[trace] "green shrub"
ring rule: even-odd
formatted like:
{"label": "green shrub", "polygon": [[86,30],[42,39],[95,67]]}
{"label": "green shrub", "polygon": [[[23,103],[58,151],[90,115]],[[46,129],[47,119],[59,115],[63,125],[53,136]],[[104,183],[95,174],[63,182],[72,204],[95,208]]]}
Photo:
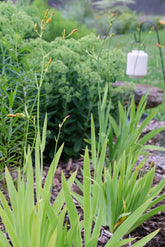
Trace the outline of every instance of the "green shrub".
{"label": "green shrub", "polygon": [[[34,24],[39,24],[42,17],[44,15],[45,9],[43,11],[41,8],[37,8],[34,4],[30,5],[20,5],[19,3],[14,5],[12,1],[6,1],[8,2],[4,2],[0,3],[0,37],[3,37],[7,35],[11,36],[15,33],[19,33],[20,34],[25,35],[25,38],[37,38],[37,36],[35,32],[34,31]],[[66,33],[70,33],[73,29],[78,28],[79,32],[74,35],[74,38],[77,39],[86,35],[90,33],[91,31],[86,28],[85,25],[80,25],[77,21],[64,19],[60,12],[52,8],[49,12],[55,12],[54,17],[52,21],[47,28],[43,36],[43,39],[50,41],[54,40],[56,37],[61,36],[65,28],[66,32]]]}
{"label": "green shrub", "polygon": [[[6,116],[9,114],[13,114],[27,111],[27,112],[35,114],[33,107],[36,89],[32,74],[33,72],[28,70],[28,66],[23,62],[25,54],[27,53],[26,48],[24,49],[21,44],[23,41],[22,33],[13,33],[12,31],[11,36],[7,35],[1,39],[0,44],[0,94],[2,99],[3,99],[0,103],[0,128],[1,132],[0,139],[0,151],[1,167],[7,164],[21,164],[21,159],[19,159],[23,157],[25,143],[27,142],[27,136],[31,144],[31,137],[34,138],[34,128],[30,126],[27,118],[23,118],[18,122],[18,118],[10,118]],[[29,126],[29,132],[27,130]],[[30,132],[30,136],[28,136]]]}
{"label": "green shrub", "polygon": [[[130,11],[129,8],[124,5],[125,4],[121,5],[121,1],[97,1],[92,3],[92,1],[77,0],[75,4],[75,0],[71,0],[68,4],[66,3],[64,7],[59,8],[61,11],[64,17],[68,19],[72,18],[77,21],[81,24],[85,24],[87,28],[91,29],[95,28],[98,34],[103,36],[107,35],[112,19],[114,19],[114,13],[116,14],[114,23],[112,28],[111,31],[112,32],[119,34],[131,31],[136,27],[136,12],[134,11]],[[135,1],[129,1],[127,0],[123,2],[129,3]],[[97,8],[92,8],[92,4],[95,7]]]}
{"label": "green shrub", "polygon": [[129,32],[133,31],[131,30],[136,30],[137,22],[136,12],[134,11],[130,12],[124,12],[120,14],[115,17],[115,20],[112,27],[112,32],[114,32],[116,34],[123,34]]}
{"label": "green shrub", "polygon": [[[10,90],[14,90],[15,87],[18,86],[13,107],[12,109],[7,109],[8,113],[25,112],[25,107],[30,116],[35,115],[36,110],[34,101],[37,89],[36,84],[36,76],[39,80],[41,67],[40,66],[42,61],[44,68],[52,56],[52,62],[50,67],[44,78],[42,90],[42,95],[40,105],[42,120],[45,112],[48,112],[48,121],[47,156],[52,156],[55,148],[51,144],[58,132],[58,126],[67,115],[71,115],[62,131],[60,143],[65,140],[64,154],[68,155],[77,156],[83,148],[84,138],[88,138],[90,134],[89,127],[90,115],[92,111],[96,121],[96,128],[98,125],[97,117],[98,101],[98,89],[102,95],[106,83],[113,83],[123,72],[120,66],[124,58],[121,50],[115,50],[103,49],[102,45],[102,41],[93,34],[83,37],[79,40],[71,39],[65,40],[57,37],[53,42],[48,42],[35,37],[36,33],[31,35],[32,29],[34,28],[33,17],[39,27],[38,17],[35,16],[35,12],[39,13],[35,6],[31,13],[28,6],[23,7],[19,5],[18,7],[8,2],[2,4],[1,11],[11,16],[16,12],[17,23],[21,22],[22,29],[17,28],[17,24],[13,28],[10,20],[10,32],[5,33],[5,21],[1,33],[3,37],[1,44],[0,58],[3,65],[0,72],[3,78],[9,78],[4,80]],[[112,107],[115,112],[115,104],[120,96],[118,89],[111,88],[109,98],[112,102]],[[26,13],[33,28],[28,30],[29,32],[23,35],[27,30],[29,26],[28,21],[24,27],[23,23],[24,19],[21,15],[21,8],[33,15],[32,17]],[[79,32],[79,28],[77,33],[72,34],[75,36]],[[8,102],[6,99],[5,103],[7,106]],[[49,24],[53,24],[53,19]],[[1,117],[4,118],[4,112]],[[56,22],[54,26],[58,26]]]}
{"label": "green shrub", "polygon": [[[8,2],[4,2],[0,3],[0,38],[3,37],[3,39],[6,35],[9,39],[10,38],[17,33],[24,35],[26,36],[24,37],[36,37],[36,35],[34,31],[34,24],[33,20],[30,15],[29,15],[25,12],[23,7],[15,5],[10,1],[6,1]],[[36,16],[35,21],[37,21],[37,17]],[[39,17],[38,20],[39,22]]]}
{"label": "green shrub", "polygon": [[80,24],[82,25],[83,24],[88,28],[92,29],[91,30],[97,26],[96,23],[95,12],[93,8],[92,7],[92,1],[90,0],[72,0],[70,1],[65,3],[65,5],[61,7],[61,6],[58,7],[59,9],[62,13],[63,17],[67,18],[68,20],[71,19],[75,20]]}
{"label": "green shrub", "polygon": [[[79,32],[75,33],[74,36],[75,39],[78,39],[84,36],[89,34],[91,31],[84,26],[86,25],[81,24],[81,25],[75,20],[73,18],[71,19],[67,19],[62,16],[61,12],[53,8],[49,8],[49,12],[51,13],[54,12],[53,20],[50,22],[45,31],[43,37],[46,41],[53,41],[57,36],[61,37],[64,30],[65,28],[66,34],[67,34],[71,32],[73,30],[77,28],[78,28]],[[38,23],[39,24],[42,17],[44,13],[45,10],[45,8],[43,12],[40,8],[38,8],[34,5],[30,5],[29,7],[28,5],[23,7],[24,11],[31,17],[34,23]],[[95,32],[94,28],[93,30],[92,28],[92,32]]]}
{"label": "green shrub", "polygon": [[82,24],[85,23],[87,19],[93,17],[94,15],[94,11],[92,7],[92,1],[90,0],[72,0],[67,3],[61,8],[60,9],[65,17],[68,18],[73,18],[77,21]]}
{"label": "green shrub", "polygon": [[[37,70],[40,60],[42,52],[46,55],[50,52],[50,56],[52,57],[52,62],[44,80],[41,101],[41,112],[43,113],[48,112],[48,127],[49,133],[48,138],[49,154],[51,153],[50,146],[56,135],[59,123],[68,115],[72,115],[71,116],[64,127],[61,136],[61,141],[65,141],[64,152],[68,155],[78,155],[82,147],[83,139],[89,137],[89,125],[91,111],[97,120],[98,104],[98,87],[99,85],[101,94],[104,90],[105,84],[114,82],[122,72],[120,69],[120,64],[122,61],[123,53],[119,50],[105,50],[101,48],[102,41],[93,34],[82,38],[77,41],[73,39],[67,40],[62,40],[62,38],[56,38],[54,42],[49,43],[45,41],[35,40],[30,40],[24,45],[34,52],[26,56],[26,63]],[[119,95],[118,89],[112,89],[108,100],[112,100],[112,107],[114,107]],[[43,51],[40,49],[40,42],[42,42]]]}

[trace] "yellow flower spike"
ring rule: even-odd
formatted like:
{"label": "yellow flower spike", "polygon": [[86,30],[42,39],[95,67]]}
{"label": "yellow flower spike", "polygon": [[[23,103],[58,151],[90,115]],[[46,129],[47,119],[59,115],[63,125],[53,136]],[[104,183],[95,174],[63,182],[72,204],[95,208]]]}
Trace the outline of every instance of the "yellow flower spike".
{"label": "yellow flower spike", "polygon": [[115,15],[115,13],[114,13],[110,15],[110,17],[114,17]]}
{"label": "yellow flower spike", "polygon": [[70,117],[70,115],[68,115],[64,118],[66,119]]}
{"label": "yellow flower spike", "polygon": [[48,65],[50,65],[52,61],[52,56],[49,61]]}
{"label": "yellow flower spike", "polygon": [[48,15],[49,9],[47,9],[45,15],[46,17]]}
{"label": "yellow flower spike", "polygon": [[151,165],[155,165],[155,162],[153,161],[152,160]]}
{"label": "yellow flower spike", "polygon": [[16,117],[16,114],[8,114],[7,117]]}
{"label": "yellow flower spike", "polygon": [[37,22],[34,27],[35,31],[36,33],[37,31]]}

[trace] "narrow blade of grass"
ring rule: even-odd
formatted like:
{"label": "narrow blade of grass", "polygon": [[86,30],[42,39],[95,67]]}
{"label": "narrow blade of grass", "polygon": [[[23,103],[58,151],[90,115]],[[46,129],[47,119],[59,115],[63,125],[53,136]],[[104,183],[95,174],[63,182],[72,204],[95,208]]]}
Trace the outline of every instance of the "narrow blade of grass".
{"label": "narrow blade of grass", "polygon": [[153,232],[148,235],[140,240],[136,243],[131,246],[133,247],[142,247],[152,239],[159,231],[160,230],[157,230]]}

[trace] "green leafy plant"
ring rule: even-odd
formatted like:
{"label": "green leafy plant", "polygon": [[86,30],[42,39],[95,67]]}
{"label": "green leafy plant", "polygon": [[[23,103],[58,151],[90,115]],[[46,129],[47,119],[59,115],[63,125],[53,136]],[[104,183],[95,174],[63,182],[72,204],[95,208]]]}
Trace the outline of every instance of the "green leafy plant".
{"label": "green leafy plant", "polygon": [[[110,115],[105,111],[104,103],[105,99],[104,98],[99,112],[100,118],[106,120],[102,124],[100,130],[100,143],[102,143],[105,138],[108,138],[108,154],[106,160],[106,164],[108,168],[104,168],[104,181],[102,184],[104,192],[106,209],[103,221],[103,225],[108,225],[111,232],[114,232],[118,226],[142,204],[152,197],[152,201],[148,205],[147,210],[152,208],[154,206],[155,208],[143,214],[137,221],[131,230],[133,230],[146,220],[164,209],[164,206],[156,206],[156,204],[163,200],[165,196],[164,194],[160,196],[159,194],[165,186],[165,182],[164,178],[157,186],[152,187],[153,180],[155,172],[155,167],[153,162],[146,172],[144,168],[147,157],[146,149],[165,149],[160,147],[149,145],[143,145],[149,140],[158,133],[164,130],[164,127],[152,131],[140,138],[141,134],[143,130],[151,120],[155,116],[156,112],[151,114],[143,121],[139,127],[138,126],[146,105],[146,95],[142,97],[142,98],[135,113],[135,106],[134,99],[132,99],[130,107],[126,112],[119,102],[119,123],[118,125]],[[145,153],[145,158],[136,166],[139,156]],[[95,147],[92,146],[92,153],[94,153],[94,161],[97,159],[95,155]],[[114,143],[114,137],[116,138]],[[104,97],[106,97],[105,93]]]}
{"label": "green leafy plant", "polygon": [[[81,149],[85,146],[83,142],[83,138],[88,138],[90,134],[89,124],[91,111],[95,117],[97,122],[98,83],[100,83],[100,92],[103,93],[105,82],[114,82],[121,72],[119,64],[122,58],[122,53],[120,50],[116,51],[106,50],[102,49],[98,59],[98,53],[102,44],[101,38],[100,40],[93,34],[82,38],[77,41],[72,39],[64,40],[61,38],[56,38],[54,42],[48,43],[39,39],[28,41],[28,46],[30,50],[33,49],[33,53],[27,54],[25,62],[38,71],[39,58],[41,53],[48,54],[51,50],[52,63],[44,79],[41,95],[41,111],[43,114],[48,111],[48,131],[49,131],[47,140],[49,147],[50,147],[49,143],[52,142],[57,134],[58,124],[68,115],[72,115],[61,133],[60,142],[65,141],[64,153],[68,156],[76,156],[80,154]],[[112,88],[110,96],[113,107],[118,98],[119,90]],[[41,41],[43,49],[39,49]],[[49,155],[51,156],[50,148],[49,149]]]}
{"label": "green leafy plant", "polygon": [[[9,41],[7,37],[2,39],[1,56],[0,58],[2,62],[1,69],[2,76],[0,76],[1,82],[1,95],[4,99],[0,106],[1,116],[1,128],[2,134],[0,138],[1,147],[0,148],[0,153],[2,165],[14,165],[18,164],[22,165],[22,161],[24,152],[24,148],[26,149],[28,144],[31,143],[33,149],[35,141],[36,136],[36,132],[35,117],[32,116],[37,110],[37,126],[39,131],[39,115],[40,93],[41,88],[44,76],[48,69],[50,65],[51,61],[50,60],[46,68],[43,67],[47,64],[45,63],[46,57],[43,57],[43,65],[41,71],[40,77],[40,81],[37,80],[35,71],[29,70],[29,68],[24,62],[24,56],[27,52],[27,48],[22,48],[21,45],[23,41],[24,36],[23,36],[16,32],[13,36],[12,42]],[[37,29],[37,24],[34,29],[41,39],[45,28],[47,23],[51,21],[52,14],[48,20],[48,10],[45,15],[41,24],[41,33],[39,33]],[[38,104],[35,103],[38,99]],[[17,121],[19,117],[19,122]],[[10,119],[6,119],[10,117]]]}
{"label": "green leafy plant", "polygon": [[[148,200],[150,199],[150,202],[144,213],[139,217],[130,230],[131,232],[149,218],[161,211],[165,209],[165,205],[155,207],[154,209],[150,209],[157,204],[165,198],[165,194],[159,195],[162,190],[165,186],[165,179],[162,179],[160,183],[156,186],[152,187],[153,180],[155,172],[155,166],[152,168],[151,166],[146,172],[143,167],[146,162],[146,158],[140,162],[139,166],[134,166],[140,153],[132,163],[132,153],[130,153],[127,161],[126,157],[126,153],[124,152],[121,158],[118,162],[114,162],[113,167],[113,171],[109,170],[105,168],[104,173],[104,180],[103,187],[105,198],[105,202],[106,208],[104,217],[103,221],[103,225],[108,225],[111,232],[114,232],[121,223],[126,220],[129,215],[130,215]],[[149,212],[146,210],[150,210]]]}
{"label": "green leafy plant", "polygon": [[[73,173],[67,182],[62,173],[62,183],[63,187],[54,201],[53,205],[51,205],[50,201],[53,179],[63,147],[63,144],[56,153],[49,169],[44,185],[42,185],[43,165],[43,156],[46,140],[45,141],[46,135],[47,117],[46,115],[41,139],[38,131],[35,148],[35,170],[33,170],[30,147],[25,155],[25,162],[23,172],[22,174],[19,167],[18,169],[17,187],[15,188],[11,177],[7,168],[6,167],[5,174],[11,207],[9,207],[8,202],[0,191],[0,199],[1,203],[0,208],[0,214],[13,247],[26,246],[50,247],[57,246],[83,246],[82,244],[81,231],[84,229],[85,246],[96,246],[100,232],[103,214],[104,200],[97,201],[97,196],[101,199],[103,195],[101,192],[102,188],[95,182],[95,186],[96,196],[91,197],[92,188],[90,170],[90,163],[88,149],[86,148],[84,160],[84,189],[83,187],[84,216],[83,220],[80,220],[80,215],[78,215],[74,202],[71,195],[70,189],[75,179],[76,173]],[[127,228],[123,227],[115,233],[106,246],[121,246],[135,239],[121,240],[120,239],[125,233],[126,229],[130,228],[133,223],[148,205],[148,201],[137,210],[132,216],[133,217],[127,219]],[[0,242],[1,246],[7,247],[11,246],[1,230],[0,232]],[[141,246],[152,238],[157,232],[157,231],[149,235],[141,241]],[[67,211],[69,215],[70,227],[67,231],[67,223],[64,223],[64,218]],[[99,164],[103,167],[103,160],[105,153],[106,144],[104,146]],[[97,180],[100,179],[100,174],[98,174]],[[95,221],[94,228],[93,227],[93,221]],[[65,201],[67,205],[63,206]]]}
{"label": "green leafy plant", "polygon": [[[10,240],[14,247],[19,246],[53,246],[56,237],[56,232],[55,230],[60,221],[64,218],[65,212],[65,208],[61,211],[60,204],[62,208],[64,201],[64,197],[59,196],[56,201],[56,202],[52,207],[49,201],[53,178],[62,150],[63,146],[58,150],[53,160],[48,173],[45,183],[44,187],[42,187],[43,161],[42,162],[43,153],[45,146],[46,130],[47,118],[45,118],[45,122],[43,130],[42,141],[40,142],[39,132],[37,138],[35,149],[35,183],[34,180],[34,176],[32,164],[31,154],[30,147],[25,155],[25,162],[23,171],[22,175],[19,167],[18,170],[17,189],[14,185],[11,177],[7,168],[6,167],[5,173],[7,184],[7,188],[9,193],[11,208],[8,205],[7,201],[1,191],[0,196],[1,203],[0,210],[0,214],[9,236]],[[5,238],[2,232],[0,232],[0,238],[1,246],[10,246],[8,242]],[[36,189],[34,192],[34,182],[36,185]]]}
{"label": "green leafy plant", "polygon": [[29,121],[29,117],[25,118],[23,117],[18,123],[18,117],[9,119],[8,114],[15,115],[16,113],[23,112],[24,116],[28,116],[28,111],[32,113],[34,106],[34,101],[32,96],[36,90],[34,84],[31,79],[32,72],[22,67],[22,63],[23,57],[26,52],[26,48],[24,49],[19,49],[19,45],[23,42],[23,36],[17,33],[12,37],[12,42],[9,42],[7,38],[2,38],[1,40],[0,59],[1,63],[0,70],[0,84],[1,96],[3,99],[0,104],[0,120],[1,122],[0,127],[1,131],[0,142],[0,152],[1,162],[2,168],[6,164],[21,164],[24,150],[24,146],[27,142],[32,144],[35,133],[34,128],[33,121]]}
{"label": "green leafy plant", "polygon": [[[3,75],[1,80],[5,79],[5,83],[9,84],[6,79],[10,80],[10,87],[13,86],[13,92],[15,89],[15,84],[19,81],[13,111],[8,109],[9,113],[14,114],[22,111],[25,115],[25,103],[29,116],[35,115],[36,111],[36,106],[32,107],[37,90],[36,79],[40,77],[41,67],[40,68],[41,58],[44,58],[43,66],[48,64],[47,58],[52,57],[52,63],[44,78],[41,91],[40,107],[41,113],[40,117],[44,119],[45,113],[48,112],[48,123],[47,146],[52,142],[54,143],[54,138],[58,133],[58,126],[67,115],[71,115],[69,120],[62,130],[60,138],[60,145],[65,139],[65,146],[64,151],[65,157],[72,156],[77,157],[85,146],[83,139],[89,137],[90,133],[89,122],[90,124],[90,115],[92,110],[96,120],[98,94],[97,93],[98,82],[100,82],[100,89],[103,93],[105,82],[113,83],[122,72],[120,65],[124,59],[120,50],[102,50],[100,54],[101,39],[98,39],[93,33],[78,40],[64,40],[60,37],[50,42],[43,40],[49,28],[51,28],[51,34],[57,32],[52,30],[52,25],[59,27],[56,22],[52,20],[44,31],[41,40],[34,31],[34,22],[39,28],[40,22],[39,12],[37,8],[29,8],[29,6],[11,5],[8,7],[9,3],[2,3],[1,11],[4,18],[2,18],[3,23],[0,34],[3,38],[1,54],[1,59],[3,66]],[[118,89],[112,89],[110,96],[114,105],[118,97]],[[12,24],[12,15],[15,15],[16,21],[21,21],[21,26]],[[45,155],[52,159],[54,151],[54,146],[47,154],[47,147]],[[22,109],[18,109],[20,100],[16,100],[19,96],[23,101],[21,105]],[[24,25],[24,18],[20,13],[26,14],[26,25]],[[80,26],[77,33],[76,31],[73,36],[81,33]],[[58,13],[55,12],[53,18],[58,19]],[[65,30],[66,35],[70,32],[70,28]],[[99,67],[98,64],[98,50],[99,52]],[[7,20],[8,14],[10,17],[8,22]],[[74,27],[71,31],[78,27],[74,25]],[[33,27],[28,29],[29,24]],[[27,121],[23,124],[28,126]],[[30,130],[34,131],[32,125]],[[62,33],[65,26],[63,24]],[[9,25],[10,31],[9,30],[7,25]],[[6,105],[8,103],[6,98]]]}
{"label": "green leafy plant", "polygon": [[[37,37],[35,34],[33,26],[34,26],[33,18],[28,14],[25,11],[26,7],[20,6],[19,4],[15,4],[11,1],[3,1],[5,2],[0,2],[0,37],[7,38],[10,43],[12,43],[12,39],[9,37],[15,36],[15,33],[19,34],[20,36],[25,35],[25,38],[32,37]],[[36,15],[35,20],[35,21],[40,22],[41,16],[38,17],[38,19]],[[35,10],[32,10],[32,14],[33,12]]]}
{"label": "green leafy plant", "polygon": [[[4,38],[8,37],[10,42],[13,41],[9,38],[16,33],[23,34],[25,39],[36,38],[38,37],[34,31],[34,26],[36,23],[39,25],[42,18],[45,13],[45,8],[42,8],[42,6],[38,7],[33,2],[30,4],[20,4],[18,1],[14,4],[11,0],[6,2],[0,2],[0,37]],[[61,36],[64,29],[66,29],[66,32],[69,33],[74,29],[78,27],[80,31],[74,35],[74,39],[78,39],[86,35],[90,34],[91,31],[86,28],[85,25],[81,25],[75,20],[67,19],[62,16],[61,12],[53,8],[49,8],[49,11],[55,13],[53,20],[47,27],[42,38],[50,42],[54,40],[56,37]],[[90,29],[94,32],[96,30]]]}
{"label": "green leafy plant", "polygon": [[[83,197],[82,199],[84,203],[83,214],[83,220],[78,221],[76,225],[77,230],[77,234],[79,234],[79,238],[77,238],[77,242],[74,242],[75,246],[82,246],[82,241],[80,233],[84,228],[84,236],[85,246],[96,246],[100,232],[102,216],[103,216],[103,209],[104,205],[102,203],[98,206],[99,208],[99,212],[96,218],[96,208],[92,203],[91,191],[92,187],[91,186],[91,181],[90,179],[91,177],[90,173],[89,156],[87,147],[85,151],[84,162],[84,184]],[[62,180],[63,188],[67,207],[70,221],[71,222],[71,226],[74,226],[76,218],[78,220],[80,216],[78,214],[75,205],[71,196],[71,192],[68,190],[66,182],[63,175]],[[101,187],[97,187],[97,191],[99,195]],[[94,228],[93,226],[94,220],[95,221]],[[95,201],[95,202],[97,206],[97,202]]]}
{"label": "green leafy plant", "polygon": [[[46,140],[47,114],[45,118],[42,134],[42,141],[40,135],[40,119],[39,115],[40,111],[39,107],[40,105],[40,91],[42,84],[45,70],[44,67],[45,63],[43,62],[42,72],[40,78],[40,82],[36,81],[37,89],[37,139],[33,138],[36,143],[35,148],[35,182],[34,179],[34,175],[31,155],[33,147],[27,150],[27,146],[24,147],[25,153],[24,160],[23,173],[22,174],[19,167],[18,169],[17,188],[15,188],[14,184],[7,168],[5,170],[5,175],[7,183],[7,187],[10,199],[11,209],[10,208],[7,201],[1,191],[0,196],[1,203],[0,210],[0,215],[8,233],[10,239],[13,246],[52,246],[55,244],[57,236],[57,226],[62,227],[61,222],[63,222],[66,210],[65,207],[61,210],[64,203],[64,197],[59,193],[59,198],[52,207],[50,203],[50,194],[52,186],[54,174],[63,148],[63,144],[55,154],[45,181],[44,187],[42,187],[43,165],[43,153],[45,148]],[[48,10],[42,22],[41,33],[38,32],[37,26],[35,27],[40,37],[42,37],[42,33],[47,23],[48,17]],[[2,232],[0,234],[0,241],[3,246],[9,246],[8,242],[5,238]],[[10,117],[24,117],[24,114],[20,113],[9,114]],[[50,65],[50,61],[46,68]],[[57,143],[59,138],[57,137]],[[72,178],[76,175],[74,174]],[[62,235],[62,228],[61,233]]]}
{"label": "green leafy plant", "polygon": [[[59,7],[60,11],[61,11],[63,16],[68,19],[72,19],[76,20],[79,24],[85,24],[88,28],[91,27],[92,30],[96,25],[94,23],[95,19],[94,17],[94,13],[95,13],[93,8],[92,7],[92,1],[90,0],[72,0],[68,3],[64,3],[66,4],[61,7]],[[90,25],[88,24],[92,24],[93,22],[93,27]]]}
{"label": "green leafy plant", "polygon": [[[88,149],[86,148],[84,160],[84,170],[83,174],[84,178],[84,186],[77,180],[76,181],[79,187],[83,193],[83,197],[73,192],[72,194],[79,202],[81,204],[84,211],[84,222],[85,220],[85,210],[88,209],[88,212],[86,212],[86,217],[88,223],[93,224],[89,221],[98,217],[102,225],[105,217],[105,212],[111,218],[110,209],[110,204],[107,208],[107,201],[102,198],[103,195],[105,199],[105,193],[104,186],[106,182],[102,182],[102,176],[104,177],[105,181],[107,177],[101,172],[103,171],[106,157],[106,153],[107,139],[105,140],[104,144],[101,149],[101,151],[98,156],[96,144],[95,129],[94,124],[93,117],[91,117],[91,132],[92,140],[91,138],[92,152],[92,163],[94,167],[94,176],[92,179],[90,172],[90,161],[88,151]],[[119,225],[117,229],[114,233],[111,238],[105,246],[121,246],[134,240],[134,238],[130,239],[122,239],[128,232],[132,230],[136,223],[141,221],[143,213],[151,206],[151,202],[155,195],[154,191],[153,193],[145,202],[141,204],[132,212],[129,215],[122,224]],[[147,242],[154,236],[157,234],[158,230],[153,233],[140,240],[141,241],[136,243],[132,246],[143,246]],[[111,204],[117,211],[118,207],[113,200],[109,200]],[[117,183],[114,183],[114,187],[116,190]],[[85,199],[86,194],[88,194],[88,200]],[[90,232],[89,230],[87,234],[89,239]],[[117,197],[114,191],[113,195]],[[116,177],[119,174],[115,174]],[[101,206],[101,212],[99,211]],[[162,185],[158,188],[160,189]],[[162,206],[161,210],[164,208]],[[102,201],[104,202],[102,205]]]}
{"label": "green leafy plant", "polygon": [[[55,148],[55,155],[46,178],[44,186],[42,188],[43,166],[43,153],[45,148],[46,140],[47,118],[46,114],[41,139],[40,132],[40,91],[42,84],[45,70],[43,68],[42,71],[39,82],[36,80],[37,90],[37,138],[34,138],[35,146],[35,178],[34,174],[31,155],[33,148],[24,147],[25,152],[24,161],[23,172],[22,174],[19,167],[18,169],[17,188],[15,188],[14,184],[7,168],[5,170],[5,174],[11,206],[10,208],[7,201],[1,191],[0,194],[1,205],[0,208],[0,214],[11,242],[14,247],[19,246],[54,246],[59,235],[65,237],[67,236],[66,229],[62,230],[64,218],[66,211],[66,207],[63,207],[64,201],[64,196],[62,192],[58,194],[58,198],[52,207],[50,200],[53,179],[63,147],[63,144],[56,153]],[[35,28],[40,37],[42,37],[42,33],[47,23],[48,17],[48,10],[42,22],[41,33],[38,32],[37,25]],[[1,231],[0,233],[0,241],[2,246],[9,246],[9,243]],[[22,117],[25,115],[21,113],[14,114],[8,114],[12,117]],[[75,178],[76,172],[71,176],[70,181]],[[47,70],[50,63],[51,59],[46,68]],[[58,142],[59,136],[57,136],[56,142]],[[69,188],[72,185],[68,182]],[[66,119],[65,118],[61,126],[62,126]],[[57,229],[61,228],[60,233]],[[43,67],[45,64],[43,61]],[[69,241],[72,241],[71,237]]]}
{"label": "green leafy plant", "polygon": [[[119,103],[118,110],[119,108],[119,123],[117,123],[111,115],[110,117],[111,130],[108,138],[108,143],[109,153],[107,163],[107,167],[112,167],[112,164],[115,160],[118,161],[125,150],[126,156],[131,152],[133,158],[138,152],[142,154],[145,150],[154,149],[163,150],[165,149],[158,146],[150,145],[144,145],[157,134],[164,130],[165,127],[161,127],[151,131],[145,135],[141,137],[142,133],[144,129],[155,116],[157,114],[157,110],[154,111],[138,126],[144,112],[146,104],[146,100],[147,94],[142,97],[140,101],[137,109],[135,109],[135,103],[133,97],[130,106],[128,110],[124,110],[124,107]],[[113,143],[115,136],[116,140],[114,144]]]}
{"label": "green leafy plant", "polygon": [[115,20],[112,27],[112,32],[116,34],[122,34],[136,30],[137,23],[137,19],[136,12],[134,11],[128,11],[115,15]]}

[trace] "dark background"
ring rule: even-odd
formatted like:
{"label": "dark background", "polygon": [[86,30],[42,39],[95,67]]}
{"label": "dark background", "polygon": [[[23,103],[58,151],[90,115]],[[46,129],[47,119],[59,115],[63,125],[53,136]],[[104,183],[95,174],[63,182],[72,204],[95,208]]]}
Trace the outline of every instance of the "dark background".
{"label": "dark background", "polygon": [[153,15],[151,14],[158,15],[165,15],[165,1],[161,0],[135,0],[136,3],[134,4],[129,5],[129,6],[132,10],[136,10],[137,12],[138,13],[142,13],[148,15]]}
{"label": "dark background", "polygon": [[[136,10],[138,14],[139,13],[142,13],[146,15],[153,15],[151,14],[158,15],[165,15],[165,1],[163,0],[135,0],[135,4],[132,4],[128,5],[132,10]],[[54,3],[56,6],[64,4],[67,2],[72,1],[70,0],[48,0],[48,3]],[[100,0],[91,0],[94,2]]]}

